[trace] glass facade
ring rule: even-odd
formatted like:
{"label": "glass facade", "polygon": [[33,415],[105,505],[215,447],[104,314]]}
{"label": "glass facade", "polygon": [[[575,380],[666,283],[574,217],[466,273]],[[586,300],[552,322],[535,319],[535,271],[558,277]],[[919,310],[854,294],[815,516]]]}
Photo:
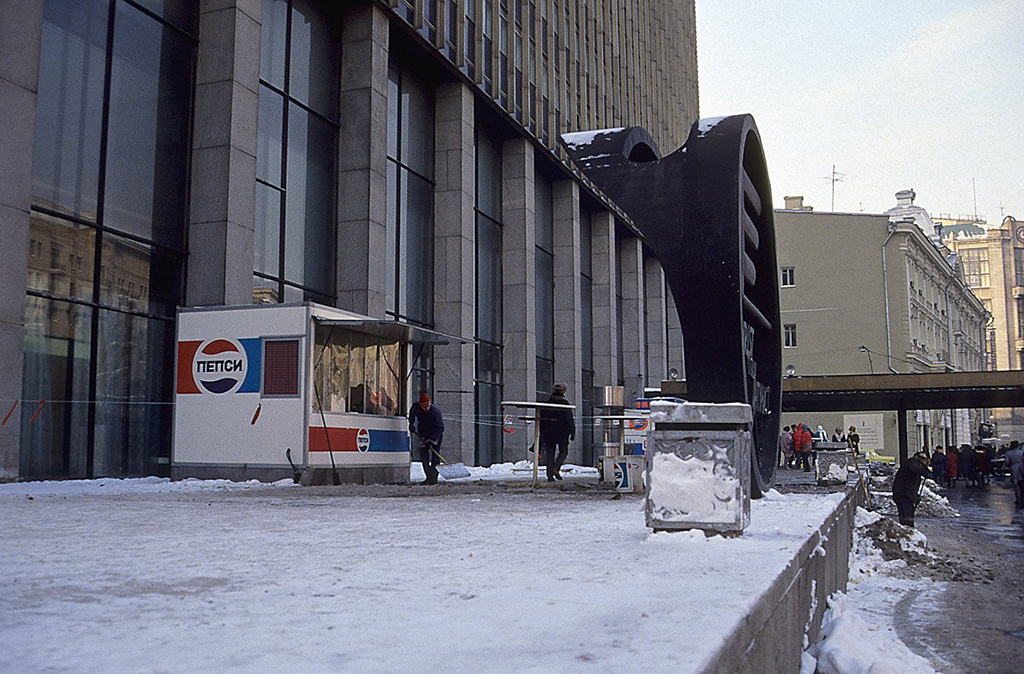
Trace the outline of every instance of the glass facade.
{"label": "glass facade", "polygon": [[591,214],[583,209],[580,220],[581,237],[580,254],[580,268],[581,304],[580,308],[582,389],[581,412],[581,440],[582,460],[584,465],[595,465],[594,448],[594,369],[593,346],[593,294],[592,237]]}
{"label": "glass facade", "polygon": [[174,309],[182,299],[192,87],[195,47],[196,4],[188,1],[47,0],[44,6],[33,173],[22,398],[41,402],[22,406],[21,475],[26,478],[140,475],[166,472],[170,454],[171,384]]}
{"label": "glass facade", "polygon": [[502,159],[500,144],[478,125],[476,139],[476,335],[475,403],[477,421],[476,432],[476,465],[485,466],[502,461],[501,399],[502,387],[502,345],[503,339],[502,308],[502,241],[501,208]]}
{"label": "glass facade", "polygon": [[[405,322],[433,328],[434,182],[434,99],[432,87],[409,68],[392,63],[388,79],[386,276],[388,280],[386,303],[388,315]],[[431,347],[416,347],[411,377],[414,392],[425,391],[433,393],[433,361]]]}
{"label": "glass facade", "polygon": [[338,135],[338,80],[339,48],[337,23],[324,4],[307,0],[264,0],[261,44],[256,181],[256,203],[253,299],[254,303],[311,300],[333,304],[334,279],[336,163]]}
{"label": "glass facade", "polygon": [[537,172],[535,179],[535,284],[536,310],[536,387],[538,400],[545,401],[550,396],[554,381],[554,269],[552,188],[550,182]]}

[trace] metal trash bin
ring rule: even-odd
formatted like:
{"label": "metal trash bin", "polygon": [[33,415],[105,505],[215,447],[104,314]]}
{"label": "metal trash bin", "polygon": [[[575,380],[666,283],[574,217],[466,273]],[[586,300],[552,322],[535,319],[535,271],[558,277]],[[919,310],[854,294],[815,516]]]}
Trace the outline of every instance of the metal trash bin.
{"label": "metal trash bin", "polygon": [[846,443],[825,442],[816,444],[815,477],[818,485],[833,485],[846,484],[851,463],[851,453]]}
{"label": "metal trash bin", "polygon": [[726,534],[739,534],[749,525],[750,515],[752,438],[750,433],[752,415],[750,405],[697,403],[666,399],[651,400],[651,418],[654,423],[645,468],[647,526],[657,531],[699,529]]}

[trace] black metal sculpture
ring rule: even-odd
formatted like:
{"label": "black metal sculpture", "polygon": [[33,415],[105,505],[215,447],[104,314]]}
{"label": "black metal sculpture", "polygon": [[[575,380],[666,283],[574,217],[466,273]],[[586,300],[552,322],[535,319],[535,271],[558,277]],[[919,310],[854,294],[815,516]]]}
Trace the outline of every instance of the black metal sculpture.
{"label": "black metal sculpture", "polygon": [[684,334],[687,399],[708,402],[745,402],[753,407],[753,494],[758,497],[769,489],[775,477],[781,409],[781,333],[775,239],[769,179],[757,127],[750,114],[697,121],[683,147],[662,158],[650,134],[638,127],[566,135],[563,140],[577,165],[632,218],[643,234],[645,243],[661,262],[679,314]]}

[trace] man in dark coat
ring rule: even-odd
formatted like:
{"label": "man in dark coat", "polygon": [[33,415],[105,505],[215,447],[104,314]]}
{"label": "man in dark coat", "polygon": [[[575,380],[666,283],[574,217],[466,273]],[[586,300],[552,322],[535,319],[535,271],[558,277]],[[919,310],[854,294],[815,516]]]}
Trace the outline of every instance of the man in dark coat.
{"label": "man in dark coat", "polygon": [[900,466],[893,481],[893,492],[892,497],[898,509],[900,523],[907,526],[914,527],[914,514],[920,498],[920,492],[922,481],[930,475],[929,466],[929,458],[926,452],[922,451],[917,453]]}
{"label": "man in dark coat", "polygon": [[[548,481],[561,480],[560,470],[567,456],[568,450],[568,442],[575,438],[575,423],[572,409],[562,409],[540,408],[540,428],[541,448],[545,458]],[[550,403],[566,405],[570,404],[565,396],[566,386],[562,384],[555,384],[551,395],[546,402]]]}
{"label": "man in dark coat", "polygon": [[438,471],[436,467],[440,462],[440,451],[444,428],[444,423],[440,409],[432,403],[429,393],[421,392],[419,402],[411,407],[408,414],[410,433],[418,438],[420,457],[426,478],[422,484],[434,485],[438,483]]}

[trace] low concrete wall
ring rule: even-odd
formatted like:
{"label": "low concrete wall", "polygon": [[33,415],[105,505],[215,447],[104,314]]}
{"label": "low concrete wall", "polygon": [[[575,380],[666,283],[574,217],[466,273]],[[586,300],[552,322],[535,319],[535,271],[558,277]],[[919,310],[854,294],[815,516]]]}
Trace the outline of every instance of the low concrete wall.
{"label": "low concrete wall", "polygon": [[[837,590],[846,591],[856,508],[861,502],[861,491],[853,488],[816,533],[812,534],[786,569],[760,599],[724,644],[706,672],[799,672],[805,632],[811,644],[817,639],[826,605],[826,599]],[[826,554],[814,553],[819,543]]]}

